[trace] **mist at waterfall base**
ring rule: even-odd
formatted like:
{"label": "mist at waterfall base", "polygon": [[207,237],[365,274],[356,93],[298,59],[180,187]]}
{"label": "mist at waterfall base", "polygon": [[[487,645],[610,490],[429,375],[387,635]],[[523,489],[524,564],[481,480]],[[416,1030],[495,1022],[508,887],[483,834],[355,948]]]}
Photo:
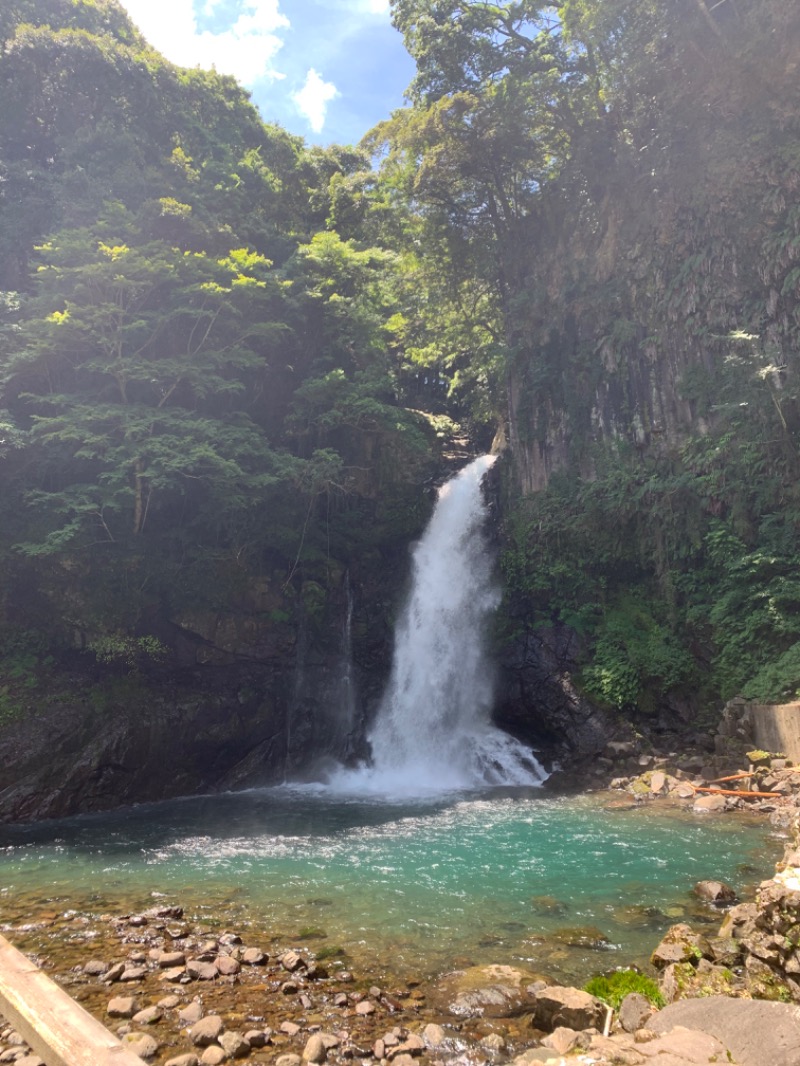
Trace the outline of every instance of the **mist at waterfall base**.
{"label": "mist at waterfall base", "polygon": [[485,648],[485,628],[500,599],[485,531],[488,514],[481,481],[496,458],[486,455],[473,461],[442,487],[430,523],[414,550],[411,591],[396,631],[391,678],[368,739],[372,750],[372,764],[357,770],[341,770],[331,774],[328,784],[333,791],[418,795],[491,786],[539,786],[547,776],[529,749],[491,724],[494,672]]}

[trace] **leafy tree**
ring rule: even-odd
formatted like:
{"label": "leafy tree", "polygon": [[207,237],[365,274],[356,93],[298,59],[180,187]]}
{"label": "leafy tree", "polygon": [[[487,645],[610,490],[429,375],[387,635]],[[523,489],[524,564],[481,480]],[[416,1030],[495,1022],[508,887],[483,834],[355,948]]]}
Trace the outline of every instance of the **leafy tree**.
{"label": "leafy tree", "polygon": [[257,304],[269,298],[269,262],[242,249],[220,260],[151,243],[136,247],[116,238],[98,239],[98,230],[129,236],[131,227],[122,221],[90,231],[64,232],[43,247],[38,292],[29,303],[5,371],[6,391],[40,456],[44,482],[27,496],[38,508],[63,519],[41,542],[27,545],[28,552],[60,550],[68,543],[114,542],[144,533],[147,522],[188,507],[184,520],[228,522],[272,480],[273,457],[265,439],[234,399],[265,374],[269,349],[282,326],[254,320]]}

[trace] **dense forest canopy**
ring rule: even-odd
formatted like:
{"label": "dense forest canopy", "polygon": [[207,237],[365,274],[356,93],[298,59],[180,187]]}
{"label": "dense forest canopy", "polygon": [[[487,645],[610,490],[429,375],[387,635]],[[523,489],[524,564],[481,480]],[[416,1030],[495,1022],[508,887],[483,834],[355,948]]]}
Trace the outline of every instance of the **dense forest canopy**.
{"label": "dense forest canopy", "polygon": [[327,222],[333,208],[330,190],[369,163],[364,152],[351,148],[307,149],[297,138],[262,122],[233,78],[174,68],[146,46],[116,3],[37,0],[16,5],[4,15],[5,46],[0,63],[4,107],[0,119],[0,268],[2,272],[3,530],[5,594],[13,605],[22,585],[38,589],[51,608],[77,570],[81,591],[69,608],[58,605],[53,637],[66,621],[89,642],[116,637],[122,645],[147,633],[144,616],[173,611],[192,596],[223,601],[230,584],[275,568],[285,581],[324,580],[331,557],[340,561],[371,545],[370,521],[390,540],[395,534],[381,526],[380,486],[387,478],[401,490],[430,455],[430,426],[397,403],[397,364],[391,344],[393,252],[353,233],[342,238]]}
{"label": "dense forest canopy", "polygon": [[164,647],[166,621],[202,604],[221,608],[258,574],[270,576],[276,625],[300,613],[318,615],[351,560],[379,554],[419,532],[421,485],[436,464],[437,436],[457,419],[476,438],[508,442],[502,522],[505,601],[496,638],[501,644],[540,627],[569,624],[583,640],[582,690],[599,702],[631,713],[707,705],[740,691],[775,699],[800,688],[800,586],[796,571],[800,527],[797,357],[800,236],[800,11],[781,0],[563,0],[559,3],[393,0],[393,19],[418,67],[408,102],[356,147],[312,148],[259,116],[233,78],[171,66],[147,45],[114,0],[12,0],[0,14],[0,424],[0,546],[9,648],[33,632],[45,646],[76,645],[125,659]]}
{"label": "dense forest canopy", "polygon": [[778,699],[799,689],[797,372],[798,290],[798,57],[800,11],[770,0],[650,2],[567,0],[561,4],[396,0],[393,17],[418,65],[408,107],[374,135],[386,152],[383,175],[422,221],[423,276],[432,280],[436,299],[419,307],[409,324],[413,356],[449,370],[454,388],[500,412],[516,470],[506,516],[506,638],[562,622],[583,634],[589,648],[581,686],[596,699],[624,710],[707,705],[738,692]]}

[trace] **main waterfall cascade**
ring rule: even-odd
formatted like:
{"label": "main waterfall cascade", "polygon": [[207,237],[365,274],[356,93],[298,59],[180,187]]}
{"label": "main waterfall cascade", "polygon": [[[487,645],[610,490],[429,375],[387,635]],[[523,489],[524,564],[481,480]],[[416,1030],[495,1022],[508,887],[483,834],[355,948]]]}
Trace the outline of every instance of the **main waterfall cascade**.
{"label": "main waterfall cascade", "polygon": [[392,673],[369,739],[374,760],[368,769],[340,774],[330,783],[334,786],[400,793],[426,792],[494,785],[538,785],[546,775],[529,750],[490,723],[493,694],[492,667],[485,650],[485,626],[500,599],[484,528],[488,514],[480,483],[495,459],[484,455],[471,463],[441,488],[432,519],[413,553],[412,590],[396,632]]}

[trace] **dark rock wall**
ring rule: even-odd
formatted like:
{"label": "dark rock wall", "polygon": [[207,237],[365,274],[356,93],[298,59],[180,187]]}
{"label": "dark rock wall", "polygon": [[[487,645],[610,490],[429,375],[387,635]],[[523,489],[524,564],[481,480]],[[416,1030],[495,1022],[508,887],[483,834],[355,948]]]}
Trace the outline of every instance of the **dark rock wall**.
{"label": "dark rock wall", "polygon": [[392,604],[402,593],[405,557],[393,564],[385,560],[379,576],[369,573],[352,578],[349,594],[342,581],[328,596],[324,610],[311,617],[298,605],[296,616],[277,622],[269,611],[258,611],[259,588],[250,591],[248,602],[232,603],[227,611],[185,613],[160,623],[159,632],[170,653],[164,660],[129,669],[95,663],[90,655],[75,650],[64,655],[47,680],[52,695],[45,694],[28,712],[3,723],[0,732],[0,820],[9,821],[55,817],[190,794],[279,783],[286,779],[314,779],[329,762],[349,762],[367,754],[364,721],[373,713],[391,664]]}
{"label": "dark rock wall", "polygon": [[[405,543],[343,569],[331,570],[329,587],[300,579],[288,591],[277,576],[254,578],[244,590],[220,605],[178,609],[152,621],[152,628],[169,652],[164,659],[131,666],[99,663],[81,647],[86,635],[76,634],[74,648],[62,656],[34,708],[0,727],[0,821],[49,818],[186,795],[320,778],[329,766],[368,758],[367,728],[376,711],[390,671],[395,620],[407,590],[410,551]],[[576,693],[569,679],[577,649],[574,633],[564,627],[527,635],[505,646],[498,660],[496,723],[535,748],[547,762],[566,761],[602,749],[609,734],[604,717]]]}
{"label": "dark rock wall", "polygon": [[602,750],[613,732],[608,717],[576,691],[571,676],[576,667],[575,657],[579,649],[576,635],[568,626],[557,626],[523,634],[504,646],[499,664],[498,695],[495,714],[497,724],[543,753],[548,758],[560,761],[586,757]]}

